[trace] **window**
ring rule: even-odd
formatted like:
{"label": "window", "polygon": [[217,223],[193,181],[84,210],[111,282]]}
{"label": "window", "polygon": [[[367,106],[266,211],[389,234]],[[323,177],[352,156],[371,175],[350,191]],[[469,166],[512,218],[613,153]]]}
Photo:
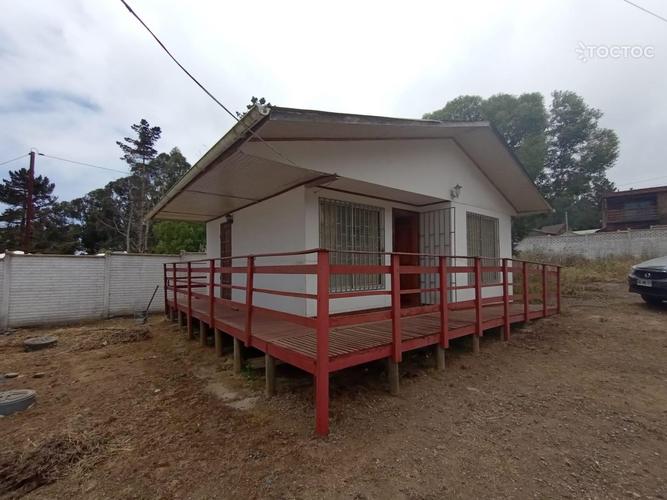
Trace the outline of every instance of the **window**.
{"label": "window", "polygon": [[[336,200],[320,198],[319,205],[319,215],[320,247],[331,250],[330,259],[331,264],[383,265],[383,257],[380,253],[368,254],[353,254],[336,252],[336,250],[343,251],[384,252],[384,209],[376,207]],[[384,288],[385,280],[384,274],[372,275],[368,274],[350,275],[337,274],[330,277],[330,292],[358,291],[380,289]]]}
{"label": "window", "polygon": [[[467,212],[466,216],[467,236],[467,256],[499,258],[499,226],[498,219],[470,212]],[[489,284],[499,281],[499,273],[495,272],[486,272],[482,274],[482,284]],[[483,265],[492,266],[498,265],[497,262],[482,262]],[[468,281],[471,283],[475,276],[471,274]]]}

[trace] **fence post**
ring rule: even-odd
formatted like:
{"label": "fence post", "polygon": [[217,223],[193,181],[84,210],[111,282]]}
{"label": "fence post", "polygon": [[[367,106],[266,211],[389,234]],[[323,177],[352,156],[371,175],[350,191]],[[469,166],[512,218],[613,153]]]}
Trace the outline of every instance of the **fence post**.
{"label": "fence post", "polygon": [[391,360],[395,363],[401,362],[402,358],[401,331],[401,305],[400,282],[400,256],[397,254],[391,254],[391,307],[392,329],[392,353]]}
{"label": "fence post", "polygon": [[483,320],[482,311],[482,272],[481,257],[474,257],[475,267],[474,279],[475,295],[475,320],[476,328],[473,337],[473,350],[475,354],[479,353],[480,347],[480,338],[483,332],[483,328],[482,324]]}
{"label": "fence post", "polygon": [[[252,332],[252,319],[253,299],[254,277],[254,257],[252,256],[247,257],[246,282],[246,294],[245,303],[246,307],[245,322],[245,346],[250,347]],[[230,279],[230,285],[233,280]]]}
{"label": "fence post", "polygon": [[163,295],[164,301],[165,315],[168,319],[170,317],[169,310],[167,292],[168,285],[168,281],[167,264],[163,262]]}
{"label": "fence post", "polygon": [[3,265],[4,267],[4,273],[2,287],[2,298],[0,306],[0,331],[6,331],[10,326],[10,297],[11,287],[12,265],[13,255],[11,251],[6,251]]}
{"label": "fence post", "polygon": [[317,306],[316,329],[317,340],[316,351],[316,372],[315,376],[316,392],[316,434],[323,436],[327,435],[329,431],[329,322],[329,285],[330,275],[329,254],[327,250],[318,250],[317,259]]}
{"label": "fence post", "polygon": [[212,329],[215,329],[215,318],[214,297],[215,287],[214,289],[215,268],[213,258],[209,262],[209,302],[208,306],[209,318],[209,324]]}
{"label": "fence post", "polygon": [[508,263],[510,259],[504,258],[502,261],[503,287],[503,340],[508,341],[510,338],[510,322],[509,299],[509,280]]}
{"label": "fence post", "polygon": [[449,313],[448,308],[449,298],[447,262],[447,256],[439,256],[439,272],[440,304],[440,321],[441,325],[440,338],[440,347],[445,348],[449,348],[449,327],[448,323],[449,319]]}
{"label": "fence post", "polygon": [[547,287],[547,265],[542,263],[542,310],[543,316],[547,316],[547,302],[548,298]]}
{"label": "fence post", "polygon": [[111,263],[112,255],[109,251],[104,254],[104,264],[103,287],[103,312],[102,314],[104,319],[108,319],[110,316],[111,286],[110,282],[111,268]]}
{"label": "fence post", "polygon": [[187,315],[186,321],[187,323],[187,332],[190,339],[194,338],[192,319],[192,287],[191,278],[192,266],[190,261],[188,261],[187,264]]}
{"label": "fence post", "polygon": [[524,323],[529,323],[529,294],[528,279],[529,281],[528,272],[528,267],[527,262],[524,261],[522,264],[522,268],[523,280],[522,286],[523,290],[523,295]]}

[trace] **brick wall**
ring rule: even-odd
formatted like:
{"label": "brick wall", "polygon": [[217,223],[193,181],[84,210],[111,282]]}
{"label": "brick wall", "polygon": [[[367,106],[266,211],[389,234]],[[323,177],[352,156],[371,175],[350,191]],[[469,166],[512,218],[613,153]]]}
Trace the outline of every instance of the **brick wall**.
{"label": "brick wall", "polygon": [[151,312],[158,312],[164,308],[162,284],[162,271],[164,263],[204,258],[205,254],[161,255],[133,255],[114,253],[97,256],[27,255],[8,252],[0,262],[0,329],[23,326],[71,322],[122,315],[130,315],[145,308],[156,286],[160,286],[151,308]]}
{"label": "brick wall", "polygon": [[568,234],[557,236],[530,236],[521,241],[516,247],[516,251],[546,254],[561,257],[578,256],[590,259],[596,259],[617,256],[632,256],[641,260],[667,255],[667,229],[644,229],[609,232],[603,232],[585,235]]}

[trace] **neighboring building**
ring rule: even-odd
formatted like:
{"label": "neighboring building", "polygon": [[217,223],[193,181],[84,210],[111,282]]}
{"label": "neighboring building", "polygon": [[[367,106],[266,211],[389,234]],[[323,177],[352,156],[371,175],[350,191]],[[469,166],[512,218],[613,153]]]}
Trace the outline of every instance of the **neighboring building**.
{"label": "neighboring building", "polygon": [[629,229],[648,229],[667,225],[667,186],[656,187],[607,193],[603,200],[602,216],[603,226],[601,231],[613,231]]}
{"label": "neighboring building", "polygon": [[[206,222],[208,258],[325,248],[335,251],[369,251],[367,255],[331,253],[332,264],[381,263],[385,256],[371,252],[398,252],[497,257],[512,257],[511,217],[548,212],[550,208],[524,170],[488,122],[447,122],[365,116],[275,107],[253,108],[174,186],[149,215],[154,218]],[[379,275],[339,275],[331,278],[332,291],[389,290],[388,280]],[[256,277],[255,287],[313,293],[315,285],[312,276],[262,275]],[[258,294],[257,305],[310,316],[315,314],[313,300]],[[331,313],[389,306],[391,298],[386,294],[331,300]],[[417,275],[402,278],[400,287],[410,289],[421,288]],[[428,296],[405,294],[406,303],[428,302]],[[242,300],[243,291],[226,289],[234,300]],[[304,256],[283,258],[279,263],[303,262]],[[485,297],[500,293],[493,288],[484,288]],[[242,284],[243,276],[234,275],[234,284]],[[404,256],[405,264],[410,264],[411,256]],[[460,290],[459,298],[472,290]]]}
{"label": "neighboring building", "polygon": [[530,231],[529,236],[537,236],[550,235],[554,236],[556,235],[560,235],[566,232],[567,226],[563,223],[559,223],[561,224],[556,224],[544,226],[539,228],[536,228]]}

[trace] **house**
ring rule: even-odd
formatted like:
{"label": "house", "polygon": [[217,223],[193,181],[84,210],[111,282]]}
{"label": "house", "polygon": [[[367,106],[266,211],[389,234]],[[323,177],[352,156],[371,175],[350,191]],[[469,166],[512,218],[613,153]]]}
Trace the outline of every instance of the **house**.
{"label": "house", "polygon": [[543,226],[539,228],[532,229],[529,234],[529,236],[542,236],[547,235],[554,236],[564,234],[567,230],[567,226],[564,222],[559,224],[555,224]]}
{"label": "house", "polygon": [[629,229],[648,229],[658,226],[667,226],[667,186],[612,192],[605,194],[602,207],[602,216],[603,226],[601,231],[613,231]]}
{"label": "house", "polygon": [[485,330],[501,327],[504,340],[509,340],[510,324],[556,314],[560,308],[560,276],[558,266],[512,260],[511,217],[547,212],[550,207],[489,122],[447,122],[379,117],[276,107],[253,107],[206,153],[151,211],[150,218],[206,222],[208,261],[169,264],[164,267],[165,312],[193,334],[193,321],[198,321],[200,341],[205,344],[212,329],[217,353],[221,355],[223,333],[234,338],[234,370],[240,372],[241,343],[266,353],[266,395],[275,392],[275,358],[313,374],[315,383],[316,431],[322,435],[328,433],[329,375],[337,370],[386,358],[392,393],[398,392],[399,366],[404,351],[434,346],[438,368],[444,368],[445,350],[452,339],[470,335],[475,353]]}

